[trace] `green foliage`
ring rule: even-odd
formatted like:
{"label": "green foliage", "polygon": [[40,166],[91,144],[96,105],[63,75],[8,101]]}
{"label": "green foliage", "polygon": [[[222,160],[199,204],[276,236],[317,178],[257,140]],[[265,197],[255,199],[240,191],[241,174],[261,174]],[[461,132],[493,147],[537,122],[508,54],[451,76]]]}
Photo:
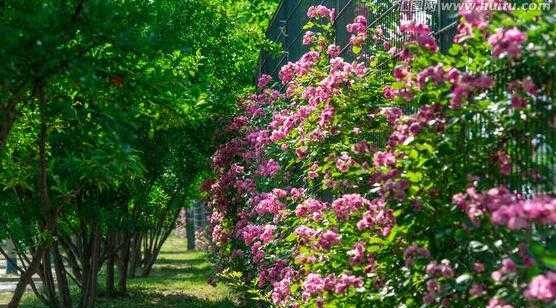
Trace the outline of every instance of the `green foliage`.
{"label": "green foliage", "polygon": [[[237,103],[242,109],[233,121],[229,139],[214,154],[216,176],[207,191],[213,212],[214,261],[221,270],[217,273],[223,280],[239,286],[254,296],[282,306],[371,307],[443,307],[494,306],[497,300],[519,307],[553,305],[554,294],[546,289],[538,291],[532,281],[554,272],[554,201],[554,194],[555,103],[555,12],[501,12],[485,15],[484,27],[473,26],[462,17],[462,40],[444,54],[431,47],[433,34],[426,26],[409,23],[395,34],[406,41],[395,54],[384,49],[381,37],[367,54],[367,46],[359,46],[353,63],[327,55],[329,28],[321,25],[316,17],[304,29],[320,30],[309,51],[297,62],[282,66],[280,84],[261,89]],[[502,30],[512,29],[514,42],[502,41]],[[528,90],[514,87],[528,83]],[[251,109],[261,108],[255,116]]]}
{"label": "green foliage", "polygon": [[[11,236],[21,252],[29,254],[36,248],[59,239],[73,240],[76,233],[85,238],[100,228],[102,240],[109,241],[116,229],[123,237],[140,232],[164,240],[167,232],[173,228],[178,211],[196,197],[200,178],[209,172],[209,156],[213,149],[213,136],[233,110],[235,98],[251,87],[268,13],[273,7],[273,1],[264,1],[254,4],[249,1],[137,0],[112,1],[84,0],[11,1],[0,1],[0,59],[0,169],[0,239]],[[44,144],[46,151],[44,157],[39,154],[39,145]],[[41,139],[40,129],[44,124],[46,139]],[[41,169],[40,161],[46,161],[46,170]],[[42,183],[47,185],[45,192],[40,190]]]}

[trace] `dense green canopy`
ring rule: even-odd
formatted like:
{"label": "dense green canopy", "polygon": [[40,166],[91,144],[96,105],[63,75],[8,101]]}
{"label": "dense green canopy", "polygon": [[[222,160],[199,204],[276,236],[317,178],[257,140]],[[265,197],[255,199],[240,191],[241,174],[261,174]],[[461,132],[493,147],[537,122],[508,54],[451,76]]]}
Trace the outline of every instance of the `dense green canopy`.
{"label": "dense green canopy", "polygon": [[[22,273],[40,272],[46,287],[36,295],[46,304],[68,306],[68,276],[82,292],[80,307],[93,306],[98,272],[105,263],[108,272],[107,291],[114,294],[114,263],[117,258],[119,271],[119,292],[124,292],[127,273],[132,276],[141,268],[143,274],[148,274],[161,245],[173,228],[178,211],[196,197],[196,186],[207,169],[213,146],[213,136],[234,108],[233,102],[252,85],[265,26],[277,1],[184,0],[128,0],[114,1],[92,0],[44,0],[0,1],[0,162],[0,239],[11,238],[20,253],[31,257],[19,268]],[[49,283],[52,263],[60,279]],[[20,283],[25,286],[29,277],[23,274]]]}

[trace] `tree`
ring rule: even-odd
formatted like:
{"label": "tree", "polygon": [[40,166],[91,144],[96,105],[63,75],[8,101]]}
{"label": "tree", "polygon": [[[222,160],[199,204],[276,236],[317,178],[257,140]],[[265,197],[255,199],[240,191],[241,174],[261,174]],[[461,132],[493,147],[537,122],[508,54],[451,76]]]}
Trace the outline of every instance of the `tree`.
{"label": "tree", "polygon": [[[211,137],[233,108],[233,100],[251,81],[256,63],[256,44],[238,25],[245,21],[232,15],[232,4],[216,1],[154,1],[33,0],[29,1],[3,1],[0,10],[0,32],[10,34],[1,37],[0,90],[0,220],[4,226],[0,238],[8,237],[12,239],[23,262],[19,269],[21,277],[9,307],[16,307],[27,285],[31,284],[38,298],[49,306],[71,307],[70,284],[77,285],[81,294],[78,307],[92,307],[97,295],[98,274],[105,266],[107,273],[108,295],[115,295],[115,266],[119,272],[118,291],[125,293],[128,274],[134,275],[139,268],[144,276],[149,273],[161,247],[174,225],[177,212],[194,196],[192,188],[208,167],[207,158],[213,147]],[[41,290],[35,289],[31,278],[36,272],[45,286]]]}

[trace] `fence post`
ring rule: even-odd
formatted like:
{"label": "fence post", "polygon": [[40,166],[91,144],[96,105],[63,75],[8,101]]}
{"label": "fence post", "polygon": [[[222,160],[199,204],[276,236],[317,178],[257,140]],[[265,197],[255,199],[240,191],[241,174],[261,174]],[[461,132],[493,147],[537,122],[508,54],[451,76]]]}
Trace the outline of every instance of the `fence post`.
{"label": "fence post", "polygon": [[[443,6],[443,3],[449,4],[452,3],[457,3],[457,1],[449,0],[439,0],[437,3],[437,8],[436,13],[438,17],[438,21],[439,23],[437,31],[440,30],[439,36],[437,38],[439,45],[439,49],[443,52],[447,51],[450,47],[452,43],[452,38],[451,31],[454,29],[450,27],[453,22],[457,20],[457,11],[452,11],[452,7],[447,5]],[[446,9],[450,7],[450,10]]]}
{"label": "fence post", "polygon": [[195,250],[196,246],[195,245],[195,223],[194,210],[194,206],[190,206],[186,208],[186,232],[187,246],[187,250]]}

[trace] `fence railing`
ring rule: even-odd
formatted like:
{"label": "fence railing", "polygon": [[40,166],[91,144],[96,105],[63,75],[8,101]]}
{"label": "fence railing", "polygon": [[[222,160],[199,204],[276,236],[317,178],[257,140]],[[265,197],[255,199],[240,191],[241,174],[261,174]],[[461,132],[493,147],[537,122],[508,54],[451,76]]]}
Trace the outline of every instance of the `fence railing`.
{"label": "fence railing", "polygon": [[301,45],[304,32],[303,27],[307,20],[306,12],[311,5],[323,5],[336,10],[336,17],[334,22],[335,38],[335,43],[342,48],[342,56],[350,58],[349,34],[346,27],[358,15],[366,16],[369,22],[368,27],[370,31],[377,27],[381,27],[386,38],[392,46],[400,46],[403,41],[403,37],[397,34],[396,30],[403,15],[410,16],[413,20],[429,24],[434,32],[441,50],[447,50],[451,44],[457,25],[457,12],[444,5],[436,1],[448,2],[441,0],[404,0],[398,1],[364,0],[282,0],[272,20],[267,32],[267,37],[271,40],[282,45],[282,52],[277,55],[266,51],[261,55],[260,72],[276,77],[280,67],[289,61],[297,61],[307,50],[306,46]]}
{"label": "fence railing", "polygon": [[[457,28],[458,21],[457,4],[460,0],[403,0],[399,1],[379,0],[282,0],[267,31],[267,38],[283,46],[282,53],[276,54],[262,51],[260,60],[259,73],[265,73],[277,78],[280,68],[289,61],[295,62],[307,51],[307,47],[302,44],[303,26],[308,20],[306,13],[311,5],[324,5],[337,11],[334,23],[335,43],[342,48],[342,56],[348,60],[352,58],[349,42],[350,35],[345,27],[358,15],[367,16],[369,33],[379,26],[386,40],[391,46],[400,47],[405,38],[397,31],[401,20],[409,19],[428,24],[434,33],[441,52],[447,51],[452,44]],[[556,112],[552,106],[556,93],[547,93],[548,100],[537,102],[536,107],[543,118],[540,125],[536,122],[526,129],[532,135],[527,137],[535,144],[528,148],[517,141],[508,142],[505,146],[506,152],[518,159],[509,177],[493,179],[493,182],[508,185],[515,190],[530,196],[539,192],[556,193],[556,129],[549,124],[556,121]],[[497,128],[489,127],[481,114],[467,114],[469,121],[461,141],[463,151],[473,151],[473,140],[479,137],[486,139]],[[498,83],[494,96],[504,95],[505,81],[511,81],[513,76],[518,76],[515,71],[496,72]],[[372,142],[379,147],[385,143],[388,137],[385,132],[374,133]],[[543,177],[542,181],[532,182],[530,172],[536,172],[535,169],[539,169],[539,174]],[[526,2],[529,0],[515,0],[514,2]]]}

